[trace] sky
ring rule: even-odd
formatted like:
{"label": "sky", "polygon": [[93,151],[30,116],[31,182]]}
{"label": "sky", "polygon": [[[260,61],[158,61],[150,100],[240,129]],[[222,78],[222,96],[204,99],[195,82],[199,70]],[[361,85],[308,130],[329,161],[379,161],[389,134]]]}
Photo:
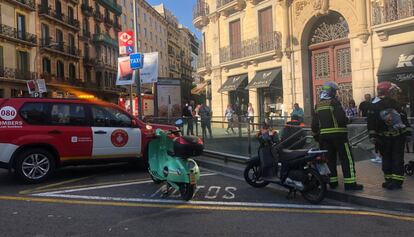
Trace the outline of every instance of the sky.
{"label": "sky", "polygon": [[178,19],[180,23],[188,28],[193,32],[196,33],[197,36],[200,40],[200,32],[193,26],[192,21],[192,9],[196,2],[196,0],[146,0],[149,4],[153,5],[157,5],[163,2],[167,9],[171,11]]}

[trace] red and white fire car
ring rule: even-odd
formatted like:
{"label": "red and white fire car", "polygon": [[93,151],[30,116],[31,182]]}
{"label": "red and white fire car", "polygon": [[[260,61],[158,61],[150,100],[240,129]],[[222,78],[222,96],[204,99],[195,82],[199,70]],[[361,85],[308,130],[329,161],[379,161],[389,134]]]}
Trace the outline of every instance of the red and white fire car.
{"label": "red and white fire car", "polygon": [[163,125],[147,124],[134,117],[116,105],[98,101],[36,98],[14,98],[10,99],[0,99],[0,167],[8,169],[15,173],[22,180],[31,183],[42,182],[57,168],[65,165],[83,163],[96,163],[96,161],[113,162],[118,162],[125,159],[137,159],[145,157],[148,143],[153,136],[155,128],[170,129],[175,129],[175,127]]}

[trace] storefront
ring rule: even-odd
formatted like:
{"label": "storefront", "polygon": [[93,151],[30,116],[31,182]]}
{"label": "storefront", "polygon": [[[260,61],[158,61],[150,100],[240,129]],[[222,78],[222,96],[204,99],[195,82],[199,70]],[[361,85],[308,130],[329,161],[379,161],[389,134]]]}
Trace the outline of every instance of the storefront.
{"label": "storefront", "polygon": [[414,43],[409,43],[395,46],[387,47],[383,49],[383,55],[378,72],[377,77],[379,82],[386,81],[390,81],[397,84],[403,91],[400,96],[399,101],[402,105],[406,107],[408,113],[412,118],[414,115],[414,49]]}
{"label": "storefront", "polygon": [[271,116],[281,116],[282,114],[283,95],[282,74],[282,68],[275,68],[257,72],[252,80],[245,89],[249,89],[247,90],[257,89],[258,109],[258,114],[260,117],[260,121],[267,117]]}
{"label": "storefront", "polygon": [[220,93],[228,93],[229,99],[229,104],[231,104],[236,111],[242,115],[246,114],[249,101],[249,92],[246,88],[246,87],[248,83],[248,75],[246,74],[241,74],[243,75],[230,76],[218,91]]}

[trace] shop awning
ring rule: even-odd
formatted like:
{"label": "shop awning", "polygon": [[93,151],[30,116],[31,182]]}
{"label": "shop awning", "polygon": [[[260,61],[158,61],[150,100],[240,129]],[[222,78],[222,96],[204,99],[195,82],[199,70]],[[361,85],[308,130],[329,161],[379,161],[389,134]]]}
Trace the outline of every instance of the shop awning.
{"label": "shop awning", "polygon": [[[277,68],[275,69],[268,70],[257,72],[256,74],[252,80],[246,88],[247,89],[261,88],[266,87],[270,87],[270,86],[274,80],[278,77],[281,72],[281,68]],[[281,77],[280,80],[279,86],[281,87]]]}
{"label": "shop awning", "polygon": [[238,89],[243,81],[246,80],[247,80],[248,76],[247,74],[241,74],[243,75],[232,76],[227,79],[227,80],[218,91],[220,93],[228,91],[234,91]]}
{"label": "shop awning", "polygon": [[401,82],[410,80],[414,80],[414,43],[409,43],[411,44],[406,44],[384,48],[380,65],[377,76],[378,76],[379,81],[390,81]]}
{"label": "shop awning", "polygon": [[191,90],[191,94],[196,95],[197,95],[204,91],[206,86],[207,86],[207,82],[203,82],[203,83],[198,84],[196,87]]}

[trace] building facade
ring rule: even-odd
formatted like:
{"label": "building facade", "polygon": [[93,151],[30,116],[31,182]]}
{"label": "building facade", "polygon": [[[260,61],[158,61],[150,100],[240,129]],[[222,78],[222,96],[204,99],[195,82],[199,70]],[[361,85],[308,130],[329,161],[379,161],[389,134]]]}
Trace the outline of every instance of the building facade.
{"label": "building facade", "polygon": [[[401,100],[408,106],[413,104],[413,73],[412,50],[402,51],[402,47],[409,48],[413,40],[414,32],[409,28],[414,21],[414,1],[409,0],[254,0],[199,0],[194,8],[193,24],[202,31],[202,43],[197,72],[206,80],[211,82],[212,98],[210,102],[215,116],[223,115],[227,104],[238,105],[244,113],[248,103],[252,103],[257,116],[264,117],[270,114],[289,115],[294,103],[298,103],[305,108],[305,114],[309,116],[314,105],[317,101],[321,85],[326,81],[336,81],[340,88],[339,98],[345,106],[352,98],[359,104],[366,93],[375,94],[375,86],[382,80],[392,80],[406,88]],[[394,55],[392,60],[383,56],[387,51],[403,53]]]}
{"label": "building facade", "polygon": [[194,53],[195,52],[197,53],[198,48],[195,43],[195,35],[187,28],[182,25],[179,25],[180,35],[180,46],[181,50],[180,54],[181,72],[181,80],[182,96],[185,101],[190,101],[191,97],[191,92],[193,81],[194,81],[193,74],[195,67],[193,67],[192,61],[195,60]]}

